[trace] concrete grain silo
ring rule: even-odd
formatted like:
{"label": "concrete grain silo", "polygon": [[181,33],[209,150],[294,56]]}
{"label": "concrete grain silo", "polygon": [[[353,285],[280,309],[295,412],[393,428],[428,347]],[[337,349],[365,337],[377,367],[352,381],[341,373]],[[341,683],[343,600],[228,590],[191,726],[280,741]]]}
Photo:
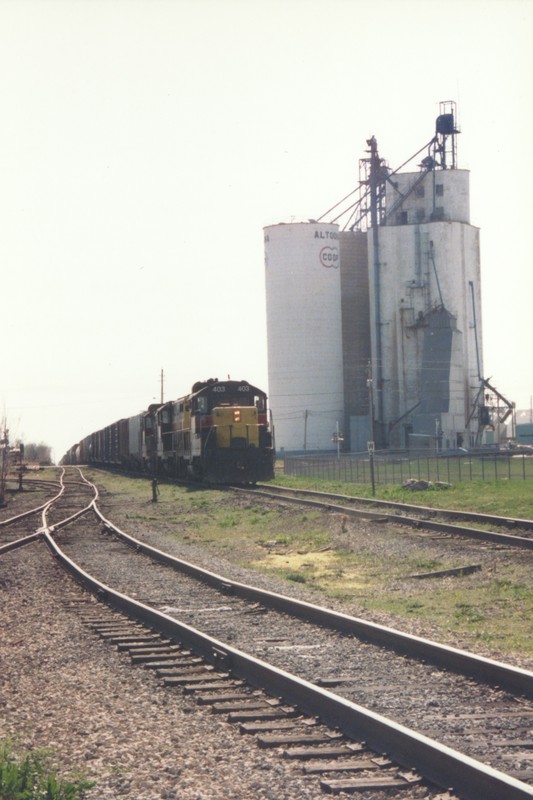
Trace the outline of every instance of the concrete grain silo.
{"label": "concrete grain silo", "polygon": [[272,225],[264,228],[269,390],[270,404],[274,419],[277,449],[293,452],[335,449],[332,436],[344,425],[343,358],[341,315],[341,288],[338,226],[334,224],[309,222]]}
{"label": "concrete grain silo", "polygon": [[385,444],[394,447],[434,447],[437,440],[439,447],[451,448],[467,441],[468,420],[479,384],[479,372],[482,368],[482,332],[479,320],[474,330],[474,305],[480,309],[480,275],[479,230],[469,223],[469,173],[465,170],[451,169],[399,174],[387,186],[386,202],[387,214],[384,224],[370,232],[370,250],[378,238],[379,273],[371,271],[371,293],[374,299],[379,292],[379,321],[376,317],[376,302],[372,308],[372,327],[375,353],[380,352],[380,377],[376,384],[377,418],[383,422],[386,430]]}
{"label": "concrete grain silo", "polygon": [[[367,140],[366,155],[360,162],[359,199],[347,209],[348,218],[342,231],[336,223],[313,222],[270,226],[265,231],[269,389],[279,448],[291,451],[335,449],[331,439],[338,426],[343,436],[343,450],[363,451],[371,441],[378,448],[436,451],[476,445],[505,422],[513,407],[484,377],[479,229],[470,224],[469,171],[457,168],[455,103],[441,102],[433,137],[415,172],[392,171],[379,155],[375,136]],[[335,205],[335,221],[343,218]],[[420,149],[409,161],[420,156]]]}

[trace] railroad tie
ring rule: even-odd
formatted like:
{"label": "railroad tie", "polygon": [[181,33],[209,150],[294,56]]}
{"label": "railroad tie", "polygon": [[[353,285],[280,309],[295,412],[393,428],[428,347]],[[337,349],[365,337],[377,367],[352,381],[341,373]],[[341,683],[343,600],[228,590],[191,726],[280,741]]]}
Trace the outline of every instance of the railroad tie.
{"label": "railroad tie", "polygon": [[315,774],[327,772],[343,772],[348,771],[352,772],[361,771],[370,771],[392,766],[392,762],[386,758],[361,758],[357,759],[350,759],[331,761],[318,761],[306,763],[303,767],[303,772],[307,774]]}
{"label": "railroad tie", "polygon": [[276,720],[267,721],[249,722],[242,723],[239,727],[239,731],[243,734],[248,734],[253,735],[261,733],[265,733],[283,730],[295,730],[296,725],[310,728],[319,724],[317,718],[306,718],[298,717],[296,718],[285,719],[281,718]]}
{"label": "railroad tie", "polygon": [[263,710],[259,709],[255,710],[231,712],[228,716],[228,722],[242,722],[254,720],[259,721],[273,720],[281,718],[284,719],[296,716],[300,713],[297,709],[291,706],[280,706],[275,709],[271,708]]}
{"label": "railroad tie", "polygon": [[318,746],[312,747],[294,747],[284,751],[283,754],[285,758],[294,759],[302,759],[335,758],[349,756],[357,752],[363,752],[366,748],[362,745],[355,743],[347,743],[345,741],[335,746],[322,747]]}
{"label": "railroad tie", "polygon": [[[223,681],[219,681],[215,680],[211,681],[206,681],[202,684],[181,686],[185,694],[193,694],[197,692],[203,692],[228,689],[229,688],[235,688],[244,686],[245,684],[244,680],[235,679],[231,680],[230,679]],[[172,685],[172,677],[165,680],[165,684]]]}
{"label": "railroad tie", "polygon": [[371,777],[343,779],[321,781],[319,786],[327,793],[336,794],[342,792],[351,792],[351,793],[371,790],[406,789],[412,787],[413,785],[422,783],[422,778],[415,773],[399,773],[395,776],[385,776],[374,778]]}
{"label": "railroad tie", "polygon": [[211,706],[212,712],[217,714],[230,713],[234,713],[251,710],[267,710],[279,705],[281,701],[274,699],[268,699],[264,697],[257,697],[249,696],[245,699],[240,701],[229,701],[216,703]]}
{"label": "railroad tie", "polygon": [[342,734],[330,733],[318,733],[314,734],[304,733],[291,733],[287,734],[274,734],[260,735],[256,737],[256,741],[261,748],[270,748],[283,747],[289,745],[315,745],[330,744],[334,741],[343,739]]}
{"label": "railroad tie", "polygon": [[172,662],[182,655],[182,651],[177,647],[171,647],[164,646],[160,647],[142,648],[144,649],[130,652],[131,663],[145,665],[148,669],[151,664],[160,664],[168,662]]}
{"label": "railroad tie", "polygon": [[258,693],[247,691],[240,692],[219,692],[212,694],[200,695],[196,698],[196,702],[200,705],[212,705],[224,702],[237,702],[246,700],[258,696]]}
{"label": "railroad tie", "polygon": [[174,652],[167,655],[131,655],[131,659],[134,664],[138,663],[143,665],[147,669],[155,669],[161,676],[173,674],[172,669],[184,667],[197,667],[204,662],[200,657],[194,657],[186,656],[182,658]]}

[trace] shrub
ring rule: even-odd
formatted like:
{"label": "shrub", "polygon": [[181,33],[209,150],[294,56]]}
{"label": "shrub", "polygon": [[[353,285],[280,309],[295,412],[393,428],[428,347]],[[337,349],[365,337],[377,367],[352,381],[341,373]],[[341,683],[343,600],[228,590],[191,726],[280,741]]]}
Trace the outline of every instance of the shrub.
{"label": "shrub", "polygon": [[82,800],[86,790],[95,784],[82,778],[76,778],[72,781],[59,778],[55,769],[50,764],[50,754],[46,751],[35,751],[16,755],[10,742],[0,742],[0,800]]}

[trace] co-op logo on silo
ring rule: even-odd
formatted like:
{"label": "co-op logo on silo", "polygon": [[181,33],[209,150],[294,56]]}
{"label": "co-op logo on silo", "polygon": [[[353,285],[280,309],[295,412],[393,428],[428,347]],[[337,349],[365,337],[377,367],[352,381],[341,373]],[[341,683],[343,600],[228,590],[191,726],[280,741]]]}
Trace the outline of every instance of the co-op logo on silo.
{"label": "co-op logo on silo", "polygon": [[322,266],[326,268],[333,268],[337,269],[339,266],[339,252],[337,247],[328,246],[324,246],[320,251],[319,259]]}

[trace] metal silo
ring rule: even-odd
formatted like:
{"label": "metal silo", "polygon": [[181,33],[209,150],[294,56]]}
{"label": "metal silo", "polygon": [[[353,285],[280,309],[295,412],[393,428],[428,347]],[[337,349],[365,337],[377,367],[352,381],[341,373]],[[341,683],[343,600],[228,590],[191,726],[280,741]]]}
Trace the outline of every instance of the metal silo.
{"label": "metal silo", "polygon": [[265,256],[269,392],[275,427],[277,449],[294,452],[334,449],[333,437],[338,430],[342,431],[344,417],[342,332],[341,319],[341,287],[339,263],[339,233],[337,225],[328,223],[290,223],[265,227]]}

